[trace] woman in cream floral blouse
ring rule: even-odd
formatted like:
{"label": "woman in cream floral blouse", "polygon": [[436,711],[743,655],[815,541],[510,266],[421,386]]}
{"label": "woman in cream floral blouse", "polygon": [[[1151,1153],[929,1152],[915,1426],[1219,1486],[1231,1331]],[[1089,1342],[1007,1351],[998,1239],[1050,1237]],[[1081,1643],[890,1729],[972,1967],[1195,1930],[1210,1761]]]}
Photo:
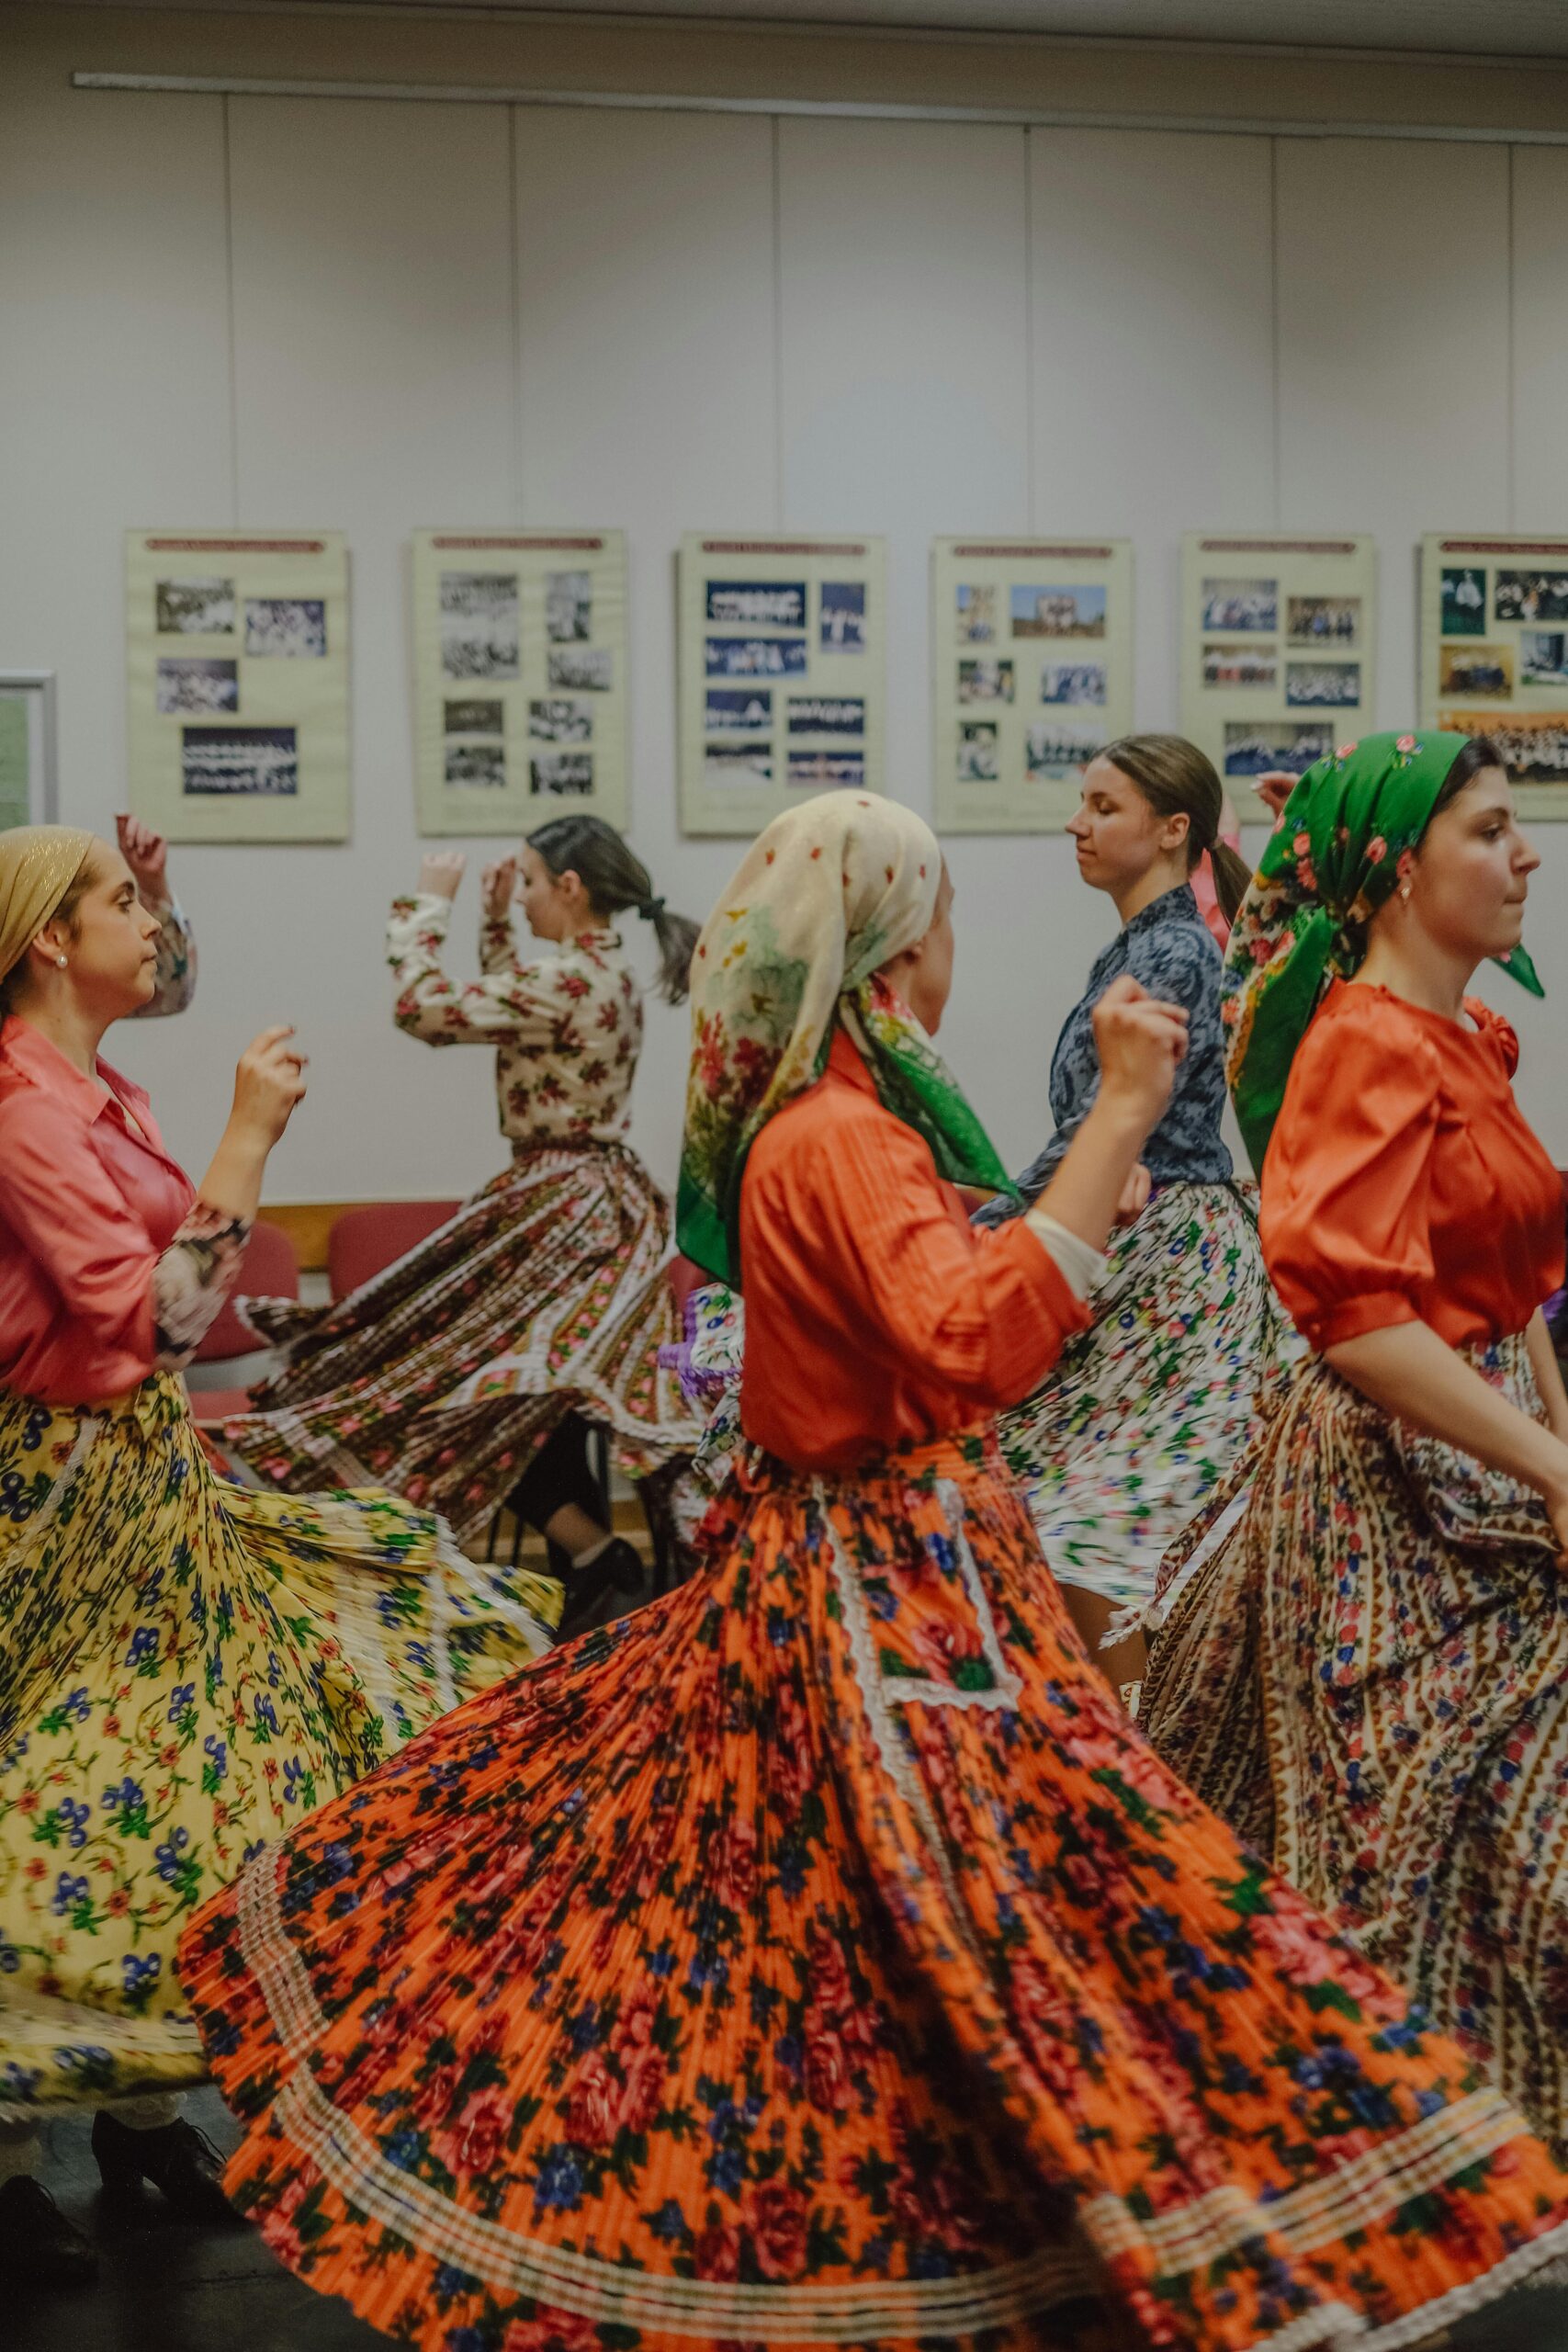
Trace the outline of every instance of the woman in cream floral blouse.
{"label": "woman in cream floral blouse", "polygon": [[[585,1459],[586,1424],[608,1430],[618,1466],[640,1481],[692,1453],[701,1433],[658,1351],[675,1337],[675,1312],[662,1270],[671,1241],[668,1205],[625,1140],[643,1024],[641,995],[614,918],[633,910],[655,927],[666,999],[683,998],[695,929],[656,899],[649,874],[613,827],[589,816],[550,821],[484,876],[479,978],[465,986],[447,978],[443,961],[447,924],[466,861],[455,853],[426,856],[418,895],[394,901],[388,936],[399,1027],[426,1044],[493,1046],[501,1128],[511,1144],[512,1161],[434,1236],[327,1313],[267,1304],[249,1309],[260,1328],[289,1346],[287,1365],[225,1435],[255,1473],[291,1489],[374,1480],[445,1514],[466,1540],[480,1534],[506,1498],[572,1561],[566,1627],[576,1631],[612,1593],[637,1589],[637,1555],[607,1532]],[[534,934],[557,952],[520,959],[509,911],[515,892]]]}

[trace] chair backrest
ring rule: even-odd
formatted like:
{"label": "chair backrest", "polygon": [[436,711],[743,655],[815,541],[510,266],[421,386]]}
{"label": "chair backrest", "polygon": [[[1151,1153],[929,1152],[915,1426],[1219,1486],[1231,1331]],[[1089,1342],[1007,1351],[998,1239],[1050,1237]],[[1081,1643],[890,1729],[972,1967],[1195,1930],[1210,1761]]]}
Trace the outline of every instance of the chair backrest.
{"label": "chair backrest", "polygon": [[714,1278],[683,1254],[677,1252],[668,1261],[665,1270],[666,1278],[679,1311],[683,1315],[687,1304],[695,1291],[712,1283]]}
{"label": "chair backrest", "polygon": [[344,1213],[333,1226],[328,1241],[328,1267],[331,1294],[334,1303],[356,1290],[417,1246],[456,1214],[462,1202],[455,1201],[409,1201],[376,1204]]}
{"label": "chair backrest", "polygon": [[299,1290],[299,1270],[292,1241],[283,1229],[259,1220],[253,1227],[233,1291],[196,1351],[196,1363],[225,1361],[254,1353],[266,1343],[241,1321],[231,1301],[234,1296],[298,1298]]}

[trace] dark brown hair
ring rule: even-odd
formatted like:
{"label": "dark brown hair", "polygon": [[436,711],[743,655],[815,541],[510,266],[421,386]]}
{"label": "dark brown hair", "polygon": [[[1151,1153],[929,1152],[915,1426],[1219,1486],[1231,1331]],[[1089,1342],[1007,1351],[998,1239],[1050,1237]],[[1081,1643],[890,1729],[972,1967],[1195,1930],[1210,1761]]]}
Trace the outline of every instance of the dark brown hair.
{"label": "dark brown hair", "polygon": [[659,992],[671,1004],[682,1002],[688,992],[690,967],[699,934],[699,926],[687,917],[667,911],[663,899],[655,895],[650,875],[616,830],[602,819],[583,814],[551,820],[525,837],[555,876],[576,872],[595,911],[607,916],[629,908],[653,925],[660,956]]}
{"label": "dark brown hair", "polygon": [[1431,812],[1433,818],[1445,810],[1483,771],[1493,767],[1506,770],[1503,755],[1498,746],[1489,737],[1480,736],[1466,740],[1448,774]]}
{"label": "dark brown hair", "polygon": [[1187,844],[1189,872],[1195,868],[1205,851],[1209,854],[1218,903],[1227,922],[1232,922],[1251,882],[1251,869],[1238,853],[1218,840],[1224,808],[1224,789],[1212,762],[1197,746],[1178,735],[1146,734],[1124,737],[1108,744],[1098,753],[1129,779],[1160,818],[1184,813],[1190,819]]}
{"label": "dark brown hair", "polygon": [[[66,892],[46,921],[62,921],[73,941],[78,934],[77,913],[82,899],[99,876],[96,853],[90,850]],[[0,1021],[16,1010],[16,1001],[28,969],[28,949],[24,949],[23,955],[8,972],[0,978]]]}

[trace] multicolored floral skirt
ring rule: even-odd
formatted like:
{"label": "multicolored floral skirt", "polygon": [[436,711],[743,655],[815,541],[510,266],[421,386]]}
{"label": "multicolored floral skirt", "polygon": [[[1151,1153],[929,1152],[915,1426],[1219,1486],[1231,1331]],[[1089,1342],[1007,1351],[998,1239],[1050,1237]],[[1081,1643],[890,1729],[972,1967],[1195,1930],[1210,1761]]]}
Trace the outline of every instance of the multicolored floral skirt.
{"label": "multicolored floral skirt", "polygon": [[1253,1203],[1235,1185],[1181,1183],[1160,1187],[1136,1222],[1111,1237],[1107,1269],[1092,1300],[1094,1324],[1067,1341],[1043,1385],[998,1421],[1004,1459],[1024,1492],[1046,1559],[1059,1582],[1089,1589],[1124,1609],[1152,1600],[1159,1562],[1256,1433],[1262,1398],[1296,1345],[1264,1271]]}
{"label": "multicolored floral skirt", "polygon": [[561,1604],[559,1587],[523,1573],[486,1571],[459,1557],[440,1521],[382,1493],[288,1499],[232,1487],[213,1475],[177,1380],[164,1374],[95,1411],[51,1408],[0,1391],[0,2117],[197,2081],[207,2071],[174,1969],[175,1941],[190,1913],[260,1849],[459,1702],[546,1649]]}
{"label": "multicolored floral skirt", "polygon": [[904,1452],[831,1488],[773,1465],[744,1471],[728,1540],[692,1583],[469,1704],[249,1869],[186,1932],[180,1966],[222,2091],[247,2128],[226,2184],[288,2265],[402,2342],[435,2352],[781,2344],[1224,2347],[1409,2345],[1545,2258],[1568,2231],[1568,2182],[1481,2075],[1190,1797],[1122,1715],[1072,1631],[991,1441]]}
{"label": "multicolored floral skirt", "polygon": [[329,1311],[250,1301],[245,1313],[264,1334],[288,1345],[288,1364],[257,1396],[257,1410],[227,1425],[225,1437],[254,1475],[291,1490],[374,1481],[444,1515],[463,1541],[476,1544],[549,1430],[571,1409],[609,1431],[615,1463],[629,1477],[642,1478],[692,1453],[702,1436],[673,1374],[660,1367],[660,1349],[679,1336],[679,1317],[664,1272],[670,1239],[668,1206],[639,1162],[624,1146],[610,1144],[526,1148],[434,1235]]}
{"label": "multicolored floral skirt", "polygon": [[[1264,1441],[1216,1508],[1189,1563],[1173,1555],[1166,1622],[1155,1635],[1143,1702],[1145,1729],[1173,1767],[1388,1973],[1408,1987],[1568,2159],[1568,1585],[1539,1498],[1389,1417],[1314,1358],[1301,1367]],[[1518,1337],[1471,1356],[1488,1379],[1524,1410],[1540,1412],[1526,1343]]]}

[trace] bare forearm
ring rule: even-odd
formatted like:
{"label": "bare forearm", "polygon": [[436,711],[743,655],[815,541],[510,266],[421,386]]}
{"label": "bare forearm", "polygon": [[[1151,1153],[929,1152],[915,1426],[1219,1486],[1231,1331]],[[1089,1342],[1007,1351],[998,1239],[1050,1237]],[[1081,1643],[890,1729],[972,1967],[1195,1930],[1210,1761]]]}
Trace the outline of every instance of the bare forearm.
{"label": "bare forearm", "polygon": [[1116,1216],[1119,1200],[1146,1140],[1150,1122],[1135,1105],[1129,1105],[1102,1090],[1088,1111],[1050,1182],[1033,1205],[1098,1251],[1103,1249]]}
{"label": "bare forearm", "polygon": [[1384,1328],[1325,1351],[1331,1366],[1374,1403],[1427,1433],[1549,1497],[1568,1491],[1568,1443],[1511,1404],[1422,1321]]}
{"label": "bare forearm", "polygon": [[231,1120],[199,1189],[199,1199],[209,1208],[231,1219],[254,1221],[259,1206],[263,1181],[272,1140],[248,1122]]}

